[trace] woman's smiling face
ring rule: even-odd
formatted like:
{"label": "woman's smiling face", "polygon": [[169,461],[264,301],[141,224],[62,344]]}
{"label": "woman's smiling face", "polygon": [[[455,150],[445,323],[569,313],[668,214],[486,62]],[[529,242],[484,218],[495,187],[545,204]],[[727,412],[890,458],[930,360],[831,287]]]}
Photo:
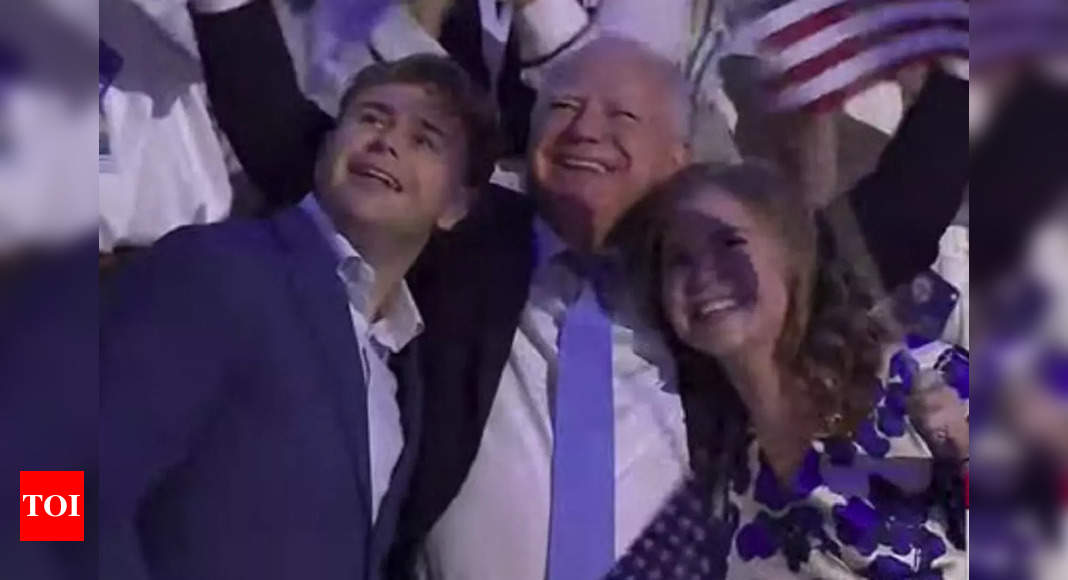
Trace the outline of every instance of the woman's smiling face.
{"label": "woman's smiling face", "polygon": [[763,347],[773,348],[782,332],[789,302],[788,269],[782,235],[733,196],[715,186],[708,186],[677,201],[670,213],[661,254],[663,309],[672,328],[681,341],[700,352],[714,356],[728,356],[738,354],[744,349]]}

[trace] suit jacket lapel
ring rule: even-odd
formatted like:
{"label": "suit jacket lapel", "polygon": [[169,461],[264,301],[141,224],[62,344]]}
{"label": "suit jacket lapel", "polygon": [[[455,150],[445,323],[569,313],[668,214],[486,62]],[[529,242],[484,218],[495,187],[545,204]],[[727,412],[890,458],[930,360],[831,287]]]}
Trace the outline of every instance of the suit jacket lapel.
{"label": "suit jacket lapel", "polygon": [[289,265],[288,277],[295,301],[306,324],[309,335],[322,357],[322,363],[338,421],[345,435],[347,448],[353,461],[354,475],[367,521],[371,522],[371,491],[366,386],[347,298],[341,282],[336,273],[336,259],[312,221],[298,206],[279,213],[273,220],[286,251]]}

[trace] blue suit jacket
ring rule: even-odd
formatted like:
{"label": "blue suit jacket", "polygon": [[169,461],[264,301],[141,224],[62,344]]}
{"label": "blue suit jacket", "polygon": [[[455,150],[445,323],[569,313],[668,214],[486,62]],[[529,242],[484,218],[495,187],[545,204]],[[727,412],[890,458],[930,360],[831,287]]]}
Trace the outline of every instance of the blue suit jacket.
{"label": "blue suit jacket", "polygon": [[0,368],[0,465],[4,475],[0,479],[0,497],[17,498],[20,492],[19,471],[84,471],[84,542],[20,542],[19,537],[19,513],[13,506],[0,512],[0,577],[41,580],[84,580],[97,577],[97,506],[98,350],[98,259],[96,235],[93,231],[88,239],[33,259],[14,276],[0,275]]}
{"label": "blue suit jacket", "polygon": [[399,508],[407,489],[418,443],[422,388],[414,358],[417,340],[391,362],[400,384],[399,397],[406,444],[376,522],[372,527],[366,392],[346,295],[336,272],[336,258],[303,210],[292,208],[271,219],[184,228],[168,236],[117,280],[101,334],[101,571],[104,578],[228,579],[376,579],[393,538]]}

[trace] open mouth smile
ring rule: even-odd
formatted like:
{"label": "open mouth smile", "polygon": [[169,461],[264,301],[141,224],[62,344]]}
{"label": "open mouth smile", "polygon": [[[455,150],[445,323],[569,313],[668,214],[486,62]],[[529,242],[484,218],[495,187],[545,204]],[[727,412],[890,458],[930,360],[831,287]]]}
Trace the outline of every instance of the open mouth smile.
{"label": "open mouth smile", "polygon": [[611,167],[606,163],[595,159],[586,157],[562,155],[558,156],[553,160],[555,164],[566,169],[584,171],[590,172],[603,175],[611,172],[615,169]]}
{"label": "open mouth smile", "polygon": [[383,184],[394,191],[400,192],[402,188],[399,182],[393,175],[386,171],[372,165],[355,161],[350,161],[348,165],[348,170],[351,174],[376,180]]}
{"label": "open mouth smile", "polygon": [[690,313],[693,318],[700,320],[708,319],[740,308],[741,304],[739,300],[732,296],[727,296],[708,299],[699,300],[691,304]]}

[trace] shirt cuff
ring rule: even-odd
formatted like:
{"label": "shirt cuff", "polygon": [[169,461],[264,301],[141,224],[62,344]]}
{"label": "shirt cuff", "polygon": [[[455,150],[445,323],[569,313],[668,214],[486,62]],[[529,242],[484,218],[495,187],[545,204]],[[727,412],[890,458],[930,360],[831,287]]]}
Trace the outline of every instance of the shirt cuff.
{"label": "shirt cuff", "polygon": [[443,47],[421,27],[404,4],[390,6],[381,14],[370,35],[369,47],[375,60],[394,61],[417,53],[430,53],[442,56],[449,56]]}
{"label": "shirt cuff", "polygon": [[525,63],[547,59],[566,48],[589,26],[589,16],[576,0],[535,0],[515,14],[513,24],[518,37],[521,60]]}
{"label": "shirt cuff", "polygon": [[212,14],[219,13],[235,9],[251,3],[254,0],[190,0],[190,6],[195,13],[206,14]]}

